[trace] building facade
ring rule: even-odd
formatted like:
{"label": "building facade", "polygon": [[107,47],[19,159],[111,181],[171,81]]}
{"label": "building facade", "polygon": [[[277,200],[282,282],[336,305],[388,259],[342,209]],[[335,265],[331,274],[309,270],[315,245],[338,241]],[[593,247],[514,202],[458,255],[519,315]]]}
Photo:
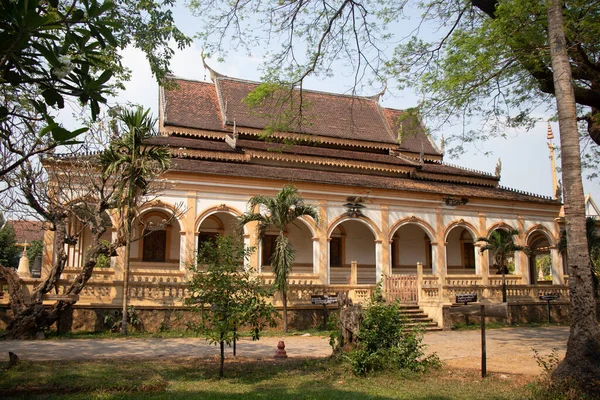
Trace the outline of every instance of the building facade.
{"label": "building facade", "polygon": [[[500,187],[501,164],[494,173],[471,170],[445,163],[443,145],[434,143],[417,117],[409,112],[385,108],[379,104],[379,97],[358,97],[312,91],[273,90],[258,107],[249,107],[244,100],[260,84],[227,77],[212,71],[210,83],[169,77],[178,88],[171,90],[160,89],[160,134],[147,144],[168,146],[173,156],[170,169],[163,177],[167,187],[160,197],[140,210],[138,224],[161,226],[131,245],[131,304],[142,306],[173,307],[182,304],[189,267],[200,244],[218,235],[234,234],[235,218],[247,210],[247,201],[254,195],[275,195],[285,184],[295,184],[304,200],[318,207],[321,223],[305,218],[287,226],[286,233],[298,253],[290,277],[292,307],[310,305],[310,295],[346,291],[358,301],[368,297],[377,282],[399,276],[415,276],[411,301],[417,301],[433,315],[456,294],[475,291],[484,298],[499,297],[500,276],[488,253],[481,253],[478,237],[487,237],[496,229],[517,229],[516,243],[530,248],[532,253],[516,252],[507,281],[511,289],[509,300],[531,300],[548,288],[566,291],[562,257],[556,248],[560,235],[560,200]],[[110,268],[97,269],[77,304],[117,304],[122,296],[123,254],[113,259]],[[259,241],[252,225],[244,228],[244,243],[257,249],[249,261],[267,283],[272,279],[269,262],[274,236],[269,233]],[[64,276],[75,273],[81,264],[89,238],[84,231],[77,244],[68,246],[69,260]],[[540,274],[537,260],[545,256],[551,264],[549,275]],[[163,220],[172,220],[166,227],[160,225]]]}

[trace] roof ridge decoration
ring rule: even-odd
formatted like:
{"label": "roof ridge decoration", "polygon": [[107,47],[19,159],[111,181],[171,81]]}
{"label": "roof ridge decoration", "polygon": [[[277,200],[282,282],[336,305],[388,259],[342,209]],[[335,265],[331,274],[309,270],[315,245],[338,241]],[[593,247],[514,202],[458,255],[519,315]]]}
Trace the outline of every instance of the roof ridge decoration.
{"label": "roof ridge decoration", "polygon": [[216,79],[226,77],[224,78],[228,77],[224,75],[217,72],[212,68],[210,67],[206,61],[206,58],[203,51],[202,50],[201,55],[202,61],[204,68],[208,70],[209,71],[211,80],[216,83]]}
{"label": "roof ridge decoration", "polygon": [[533,197],[546,200],[556,200],[551,197],[553,196],[541,195],[531,192],[529,192],[517,189],[511,188],[505,186],[499,185],[498,188],[515,193],[516,193]]}
{"label": "roof ridge decoration", "polygon": [[442,161],[442,162],[437,165],[443,165],[451,167],[470,172],[473,172],[481,174],[486,176],[493,177],[498,177],[499,179],[499,176],[493,174],[482,170],[479,170],[465,167],[450,163],[447,163]]}
{"label": "roof ridge decoration", "polygon": [[386,93],[387,89],[387,80],[385,80],[383,89],[378,93],[369,97],[371,98],[379,103],[380,98]]}

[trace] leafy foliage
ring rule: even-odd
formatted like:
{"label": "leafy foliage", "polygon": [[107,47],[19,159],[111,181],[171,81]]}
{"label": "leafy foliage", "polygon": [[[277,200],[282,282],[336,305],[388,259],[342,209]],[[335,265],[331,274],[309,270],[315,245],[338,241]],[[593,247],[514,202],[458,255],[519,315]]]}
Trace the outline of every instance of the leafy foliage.
{"label": "leafy foliage", "polygon": [[287,332],[287,303],[288,277],[295,258],[295,251],[284,233],[287,225],[294,222],[298,218],[304,216],[310,217],[319,224],[319,214],[316,206],[305,204],[296,187],[290,184],[285,186],[273,197],[258,195],[252,197],[248,203],[249,211],[240,216],[238,222],[241,227],[252,222],[257,222],[256,231],[261,240],[270,226],[274,226],[279,231],[270,262],[275,278],[274,286],[282,294],[284,311],[284,331]]}
{"label": "leafy foliage", "polygon": [[[302,88],[305,79],[313,75],[331,77],[342,65],[354,73],[353,92],[361,90],[362,86],[388,86],[385,82],[424,95],[418,111],[428,119],[429,128],[441,128],[449,123],[463,123],[463,133],[449,138],[449,154],[465,152],[465,144],[506,135],[506,128],[518,126],[528,129],[539,120],[537,107],[555,112],[550,100],[554,95],[554,90],[548,33],[547,2],[532,0],[475,1],[471,0],[432,1],[361,0],[326,3],[316,0],[289,2],[253,0],[232,3],[213,0],[193,0],[189,8],[206,23],[199,36],[207,50],[225,57],[228,49],[258,52],[270,45],[277,46],[265,56],[263,80],[287,88]],[[596,1],[572,0],[564,2],[565,27],[576,98],[582,123],[582,157],[591,175],[596,176],[600,142],[599,59],[600,6]]]}
{"label": "leafy foliage", "polygon": [[8,267],[17,268],[19,261],[19,257],[21,253],[21,249],[16,244],[16,235],[13,226],[9,223],[4,222],[2,214],[0,212],[0,265]]}
{"label": "leafy foliage", "polygon": [[186,301],[202,313],[201,323],[195,328],[200,332],[212,343],[221,345],[221,363],[220,376],[223,376],[224,344],[230,346],[238,337],[237,328],[245,327],[250,329],[253,340],[258,340],[264,327],[269,325],[274,326],[278,315],[276,309],[266,299],[273,294],[249,269],[244,268],[244,264],[248,259],[253,249],[247,249],[239,239],[231,236],[216,236],[216,243],[208,242],[203,243],[198,252],[197,263],[190,268],[194,274],[189,283],[189,287],[191,295]]}
{"label": "leafy foliage", "polygon": [[364,375],[373,372],[389,369],[407,370],[421,372],[430,367],[439,365],[439,358],[434,354],[425,357],[424,346],[422,342],[423,333],[418,327],[411,330],[406,330],[405,318],[401,315],[397,304],[387,304],[375,301],[370,303],[363,313],[363,317],[358,334],[358,347],[349,353],[347,357],[354,373],[358,375]]}
{"label": "leafy foliage", "polygon": [[[105,315],[103,321],[105,326],[112,332],[118,332],[121,330],[122,318],[122,313],[119,309]],[[127,318],[128,324],[135,328],[142,329],[142,321],[139,316],[137,310],[132,306],[128,306],[127,311]]]}
{"label": "leafy foliage", "polygon": [[43,251],[44,245],[42,240],[33,240],[28,244],[27,251],[27,257],[29,258],[30,262],[33,262],[37,257],[41,257],[43,253]]}
{"label": "leafy foliage", "polygon": [[3,17],[0,23],[0,149],[4,157],[0,163],[0,176],[4,176],[32,156],[50,151],[60,145],[73,144],[73,140],[87,129],[67,130],[55,120],[57,110],[64,109],[66,103],[73,101],[88,108],[93,120],[99,115],[101,105],[106,103],[108,94],[130,76],[121,64],[119,51],[130,45],[140,48],[146,53],[153,73],[160,82],[168,71],[169,62],[173,54],[167,43],[172,39],[182,48],[192,42],[174,26],[170,7],[175,0],[151,0],[147,1],[125,0],[119,2],[91,0],[18,0],[0,2],[0,13]]}

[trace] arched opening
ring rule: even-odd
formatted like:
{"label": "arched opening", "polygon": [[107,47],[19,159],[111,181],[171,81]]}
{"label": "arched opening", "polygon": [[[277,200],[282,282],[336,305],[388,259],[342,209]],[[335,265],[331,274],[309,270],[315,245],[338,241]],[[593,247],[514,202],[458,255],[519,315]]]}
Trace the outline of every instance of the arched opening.
{"label": "arched opening", "polygon": [[[314,269],[313,264],[313,248],[314,244],[311,231],[306,222],[300,219],[296,220],[285,227],[284,233],[290,242],[295,251],[295,259],[290,274],[312,274]],[[270,226],[266,231],[260,244],[260,254],[261,272],[271,273],[272,269],[270,264],[271,256],[275,248],[275,242],[280,232],[274,226]]]}
{"label": "arched opening", "polygon": [[530,284],[551,284],[553,279],[552,269],[552,258],[550,249],[551,245],[546,234],[542,231],[536,230],[530,234],[527,241],[527,245],[530,251],[528,257],[528,263]]}
{"label": "arched opening", "polygon": [[416,274],[417,270],[417,263],[422,263],[424,274],[432,274],[432,269],[433,251],[430,237],[427,233],[419,224],[409,223],[399,227],[394,233],[390,244],[391,248],[391,262],[393,274]]}
{"label": "arched opening", "polygon": [[448,233],[446,240],[446,258],[447,274],[476,274],[476,250],[474,244],[476,237],[467,229],[462,226],[454,226]]}
{"label": "arched opening", "polygon": [[236,217],[228,212],[216,212],[203,219],[197,230],[196,246],[196,250],[200,248],[203,243],[208,242],[214,243],[216,239],[216,236],[224,236],[233,235],[236,231],[235,224],[236,226]]}
{"label": "arched opening", "polygon": [[[68,234],[77,238],[77,243],[65,245],[65,251],[67,254],[67,268],[82,268],[85,261],[86,254],[92,243],[92,233],[88,226],[83,223],[93,217],[88,213],[95,213],[95,209],[89,209],[85,203],[74,207],[74,215],[71,219],[67,228]],[[106,230],[100,239],[112,242],[112,222],[110,217],[106,211],[102,215],[102,223]],[[107,267],[108,265],[101,264],[100,267]]]}
{"label": "arched opening", "polygon": [[351,275],[351,265],[354,260],[357,264],[357,284],[374,284],[377,282],[376,263],[376,248],[375,243],[376,237],[366,223],[360,220],[345,220],[334,228],[331,232],[329,239],[329,280],[331,284],[345,284],[350,283]]}
{"label": "arched opening", "polygon": [[179,268],[180,250],[180,233],[178,221],[165,211],[159,210],[148,210],[141,214],[139,219],[135,225],[133,232],[133,238],[141,238],[138,240],[134,240],[131,245],[131,258],[132,266],[142,266],[140,264],[147,266],[154,264],[163,267],[175,267]]}

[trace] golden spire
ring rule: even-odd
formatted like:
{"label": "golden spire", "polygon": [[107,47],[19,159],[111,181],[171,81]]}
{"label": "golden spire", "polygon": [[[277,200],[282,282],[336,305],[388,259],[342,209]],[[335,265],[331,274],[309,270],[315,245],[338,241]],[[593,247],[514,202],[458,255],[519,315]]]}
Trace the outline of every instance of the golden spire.
{"label": "golden spire", "polygon": [[553,143],[554,135],[549,121],[548,120],[547,138],[548,140],[547,145],[549,149],[550,153],[551,165],[552,170],[553,190],[553,195],[555,199],[561,198],[561,195],[558,184],[555,157],[554,151],[556,147]]}

